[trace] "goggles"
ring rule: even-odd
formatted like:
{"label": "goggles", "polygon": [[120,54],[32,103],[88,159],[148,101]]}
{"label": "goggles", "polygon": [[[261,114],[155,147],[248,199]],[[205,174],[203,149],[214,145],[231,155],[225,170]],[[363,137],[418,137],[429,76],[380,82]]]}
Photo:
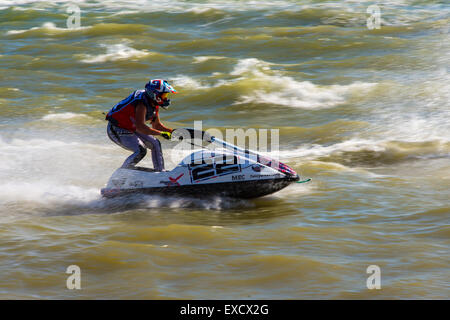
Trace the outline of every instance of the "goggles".
{"label": "goggles", "polygon": [[167,92],[163,92],[165,93],[162,93],[159,95],[162,100],[166,100],[168,97],[169,93]]}

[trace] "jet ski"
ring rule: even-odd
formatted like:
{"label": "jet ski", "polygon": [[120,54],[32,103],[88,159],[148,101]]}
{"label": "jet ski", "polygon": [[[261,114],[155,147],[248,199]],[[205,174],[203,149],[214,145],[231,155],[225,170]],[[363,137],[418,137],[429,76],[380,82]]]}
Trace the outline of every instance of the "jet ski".
{"label": "jet ski", "polygon": [[[132,194],[140,194],[202,197],[215,196],[238,198],[255,198],[271,194],[280,190],[295,182],[299,182],[299,175],[287,165],[249,150],[241,148],[210,135],[204,131],[183,128],[172,131],[172,140],[184,141],[204,149],[194,152],[185,158],[171,171],[156,172],[152,169],[140,167],[119,168],[113,173],[106,186],[101,191],[102,196],[109,198]],[[205,149],[204,143],[220,147],[220,151]],[[300,181],[305,183],[311,179]],[[200,141],[201,145],[195,142]]]}

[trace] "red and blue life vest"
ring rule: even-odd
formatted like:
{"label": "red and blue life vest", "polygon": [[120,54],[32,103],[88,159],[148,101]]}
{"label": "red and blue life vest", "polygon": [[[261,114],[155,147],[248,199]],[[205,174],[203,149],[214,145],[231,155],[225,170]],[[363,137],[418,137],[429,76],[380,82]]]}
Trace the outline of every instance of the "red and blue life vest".
{"label": "red and blue life vest", "polygon": [[136,107],[139,102],[143,102],[147,109],[145,121],[153,120],[158,114],[159,108],[157,105],[155,106],[147,101],[145,90],[136,90],[126,98],[121,101],[117,104],[110,110],[106,116],[106,120],[110,121],[114,125],[121,128],[134,132],[136,131],[135,119],[135,115]]}

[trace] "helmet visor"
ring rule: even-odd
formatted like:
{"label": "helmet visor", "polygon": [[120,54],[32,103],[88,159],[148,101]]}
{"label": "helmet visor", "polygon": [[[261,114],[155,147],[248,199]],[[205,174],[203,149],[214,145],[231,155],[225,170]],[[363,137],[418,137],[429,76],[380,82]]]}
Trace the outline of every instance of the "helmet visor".
{"label": "helmet visor", "polygon": [[166,100],[168,97],[169,93],[167,92],[162,93],[160,94],[160,98],[163,100]]}

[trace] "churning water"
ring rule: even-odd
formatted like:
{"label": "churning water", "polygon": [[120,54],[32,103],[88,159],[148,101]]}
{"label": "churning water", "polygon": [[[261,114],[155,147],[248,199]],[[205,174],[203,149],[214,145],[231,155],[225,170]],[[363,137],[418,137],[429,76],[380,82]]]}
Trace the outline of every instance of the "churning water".
{"label": "churning water", "polygon": [[[367,10],[372,1],[133,1],[0,1],[0,298],[116,298],[121,299],[284,298],[449,298],[450,136],[448,6],[445,1],[377,1],[381,11],[381,28],[367,29]],[[173,127],[192,127],[194,119],[203,121],[204,128],[263,128],[280,130],[280,159],[313,182],[291,186],[274,195],[255,200],[205,199],[142,196],[108,200],[101,199],[99,191],[128,154],[108,140],[103,113],[135,89],[141,89],[150,78],[169,78],[179,93],[172,98],[171,108],[160,115],[164,123]],[[66,289],[67,266],[78,265],[82,270],[81,290]],[[367,290],[367,266],[378,265],[381,270],[381,290]],[[80,27],[67,29],[68,5],[76,2],[80,9]],[[170,142],[162,142],[169,170],[178,160],[170,160]],[[151,167],[150,156],[142,163]]]}

